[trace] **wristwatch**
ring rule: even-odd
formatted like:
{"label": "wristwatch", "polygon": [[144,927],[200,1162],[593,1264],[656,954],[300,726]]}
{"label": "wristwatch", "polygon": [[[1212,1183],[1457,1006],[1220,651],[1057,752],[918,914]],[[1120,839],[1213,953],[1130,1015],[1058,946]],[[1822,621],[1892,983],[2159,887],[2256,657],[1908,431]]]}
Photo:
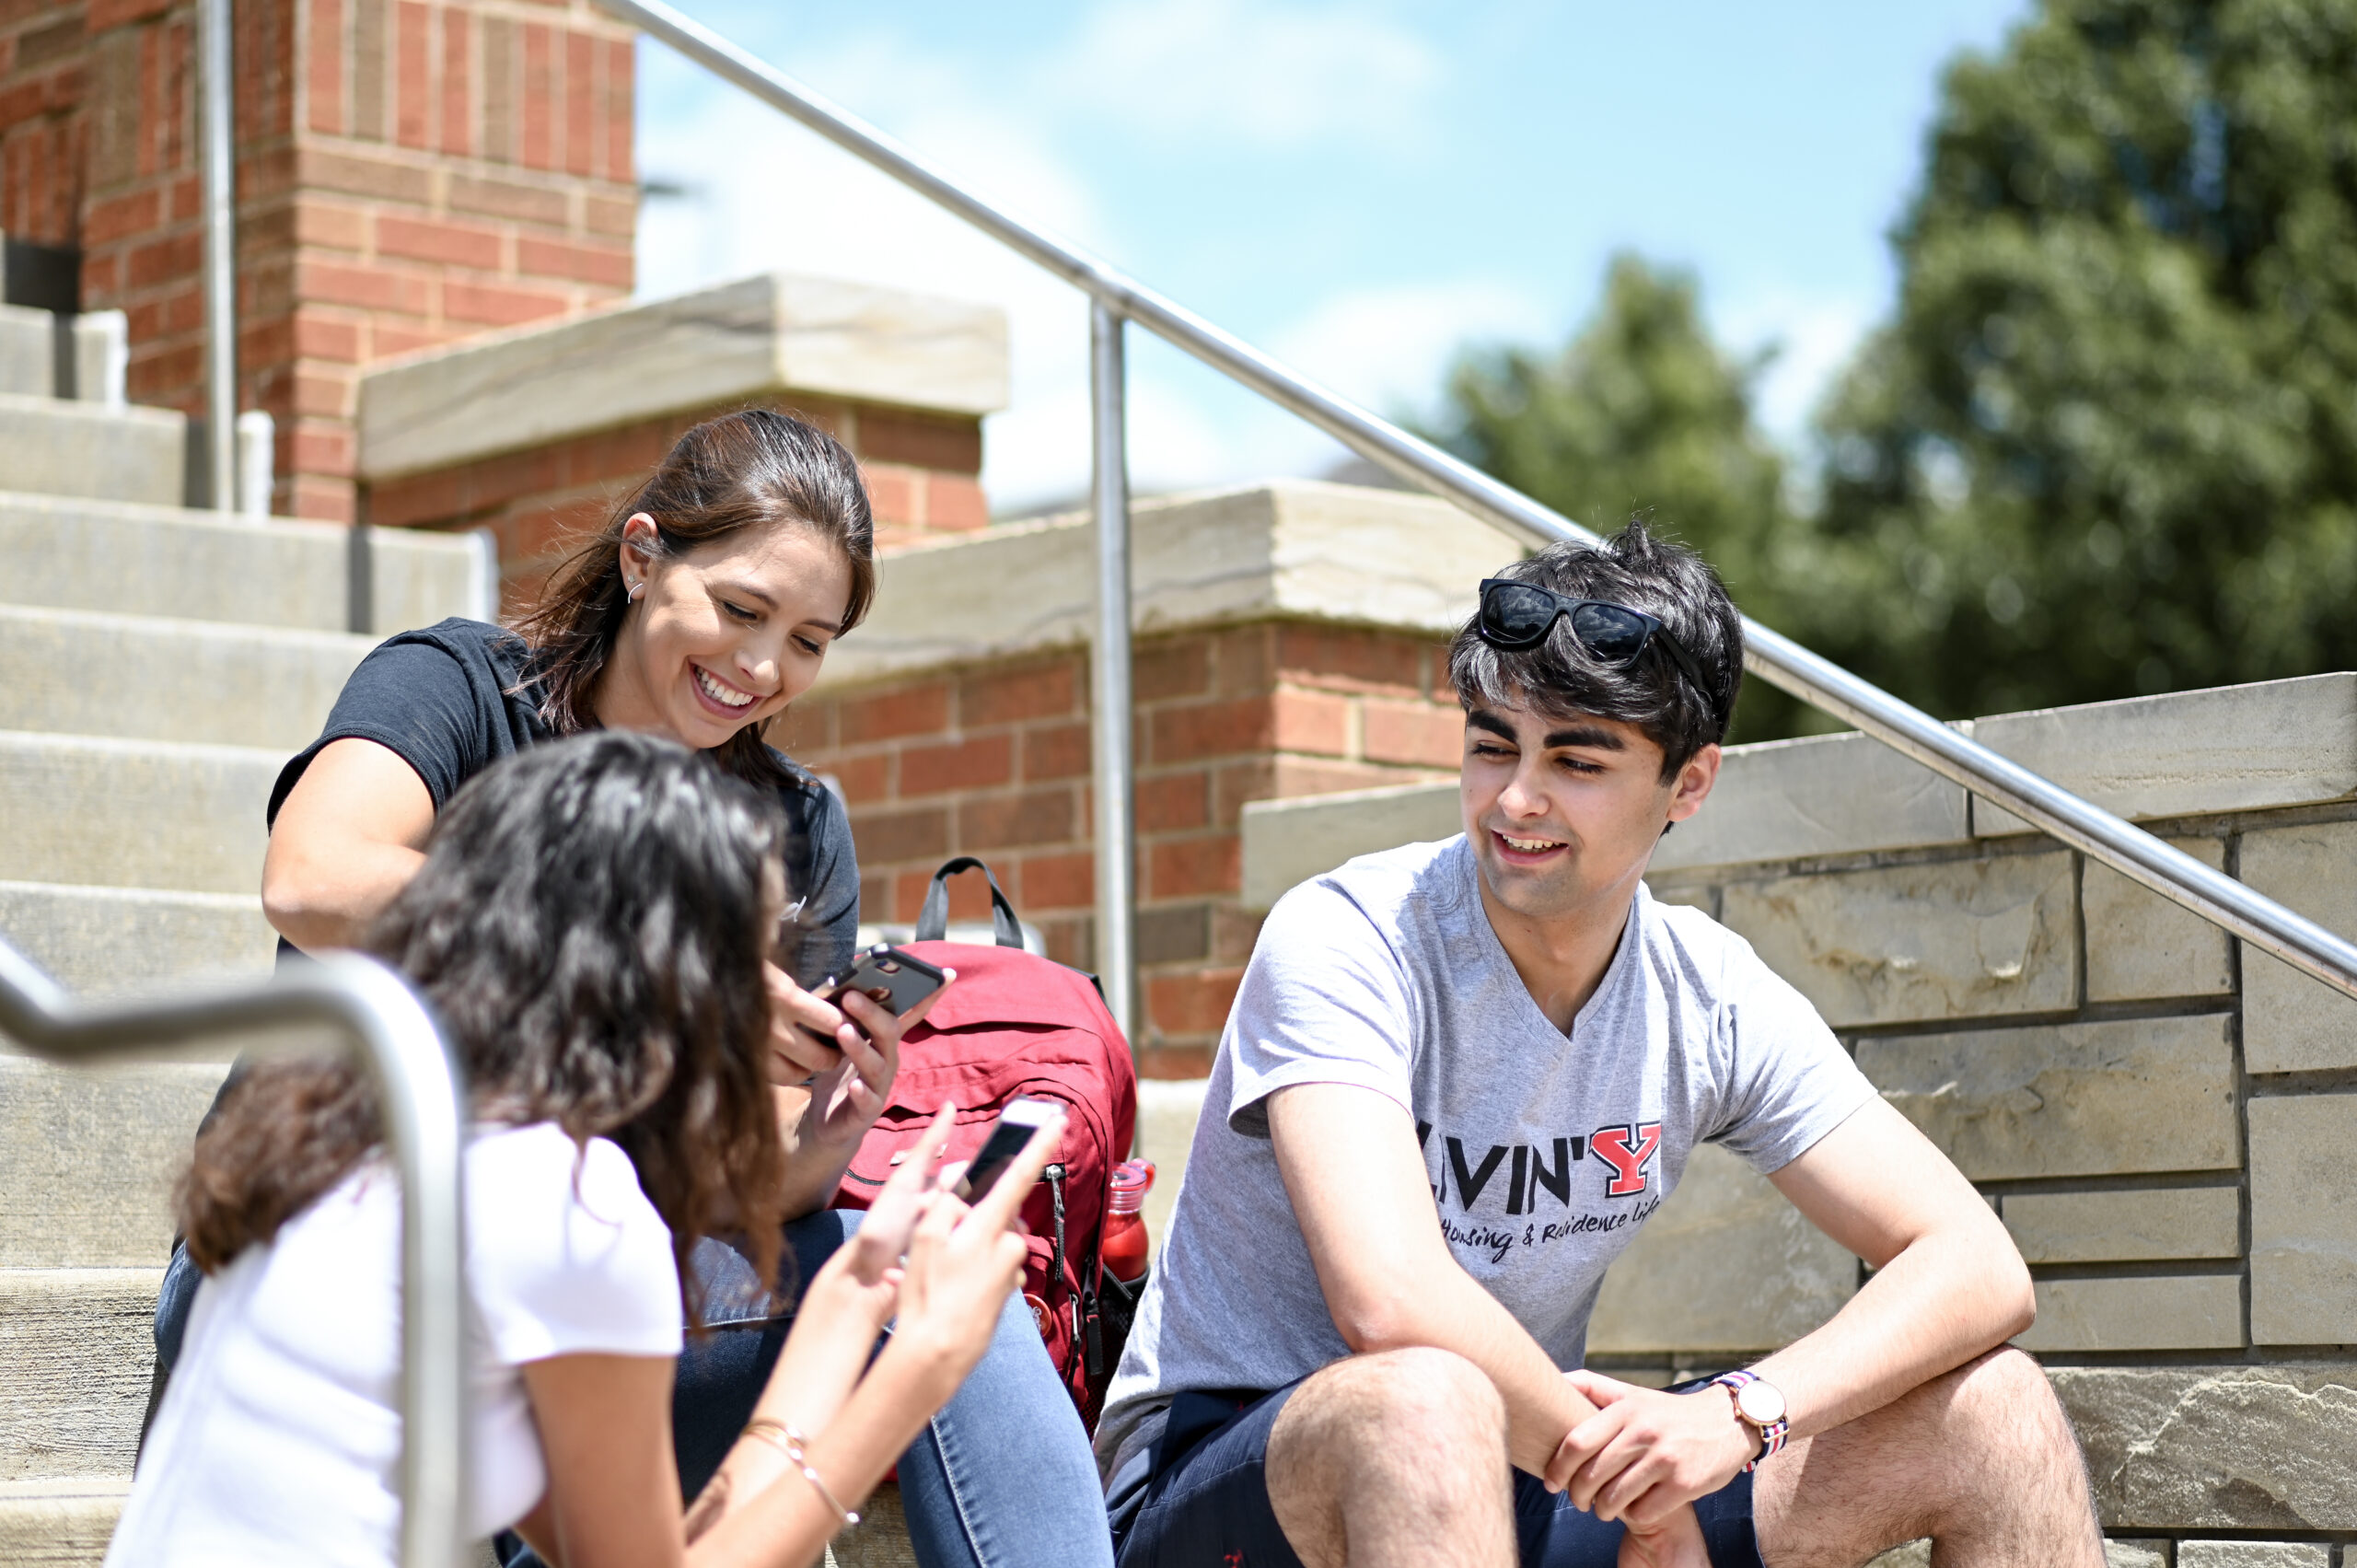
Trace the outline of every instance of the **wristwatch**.
{"label": "wristwatch", "polygon": [[1782,1449],[1789,1434],[1786,1400],[1781,1391],[1751,1372],[1737,1369],[1712,1379],[1713,1383],[1729,1389],[1736,1419],[1759,1434],[1760,1446],[1753,1459],[1742,1468],[1747,1471],[1754,1470],[1758,1463]]}

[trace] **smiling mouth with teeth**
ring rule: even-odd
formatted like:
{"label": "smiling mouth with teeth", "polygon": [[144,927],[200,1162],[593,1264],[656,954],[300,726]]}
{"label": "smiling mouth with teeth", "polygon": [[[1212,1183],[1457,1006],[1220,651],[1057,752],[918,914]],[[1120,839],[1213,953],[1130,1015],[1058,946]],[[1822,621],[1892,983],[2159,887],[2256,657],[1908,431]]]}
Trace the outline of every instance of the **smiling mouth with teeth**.
{"label": "smiling mouth with teeth", "polygon": [[1512,849],[1527,854],[1534,854],[1562,847],[1559,842],[1545,840],[1522,840],[1499,832],[1498,838]]}
{"label": "smiling mouth with teeth", "polygon": [[737,691],[720,683],[707,672],[699,667],[693,668],[695,679],[701,690],[714,701],[727,707],[739,708],[751,704],[757,700],[752,694]]}

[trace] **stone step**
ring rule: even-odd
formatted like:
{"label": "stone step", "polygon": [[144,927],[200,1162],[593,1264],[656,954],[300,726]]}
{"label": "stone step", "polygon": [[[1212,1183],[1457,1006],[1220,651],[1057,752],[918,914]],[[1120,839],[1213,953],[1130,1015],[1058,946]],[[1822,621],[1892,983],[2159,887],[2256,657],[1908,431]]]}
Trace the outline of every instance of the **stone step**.
{"label": "stone step", "polygon": [[0,396],[51,398],[56,395],[55,364],[57,350],[56,318],[49,311],[14,305],[0,305]]}
{"label": "stone step", "polygon": [[187,419],[178,412],[134,406],[114,407],[35,396],[0,394],[0,489],[173,506],[184,497]]}
{"label": "stone step", "polygon": [[[172,1242],[171,1192],[187,1164],[194,1133],[226,1070],[225,1063],[145,1063],[70,1069],[20,1056],[0,1054],[0,1270],[155,1269],[168,1260]],[[0,1381],[11,1375],[6,1358],[0,1355]]]}
{"label": "stone step", "polygon": [[270,789],[286,756],[283,750],[0,731],[0,798],[8,801],[8,830],[0,836],[0,881],[256,894],[267,837],[262,816]]}
{"label": "stone step", "polygon": [[317,736],[342,685],[376,639],[336,632],[295,631],[202,621],[0,605],[0,730],[34,731],[298,749]]}
{"label": "stone step", "polygon": [[453,536],[397,529],[366,529],[275,518],[261,523],[182,508],[29,494],[0,451],[0,557],[10,563],[0,578],[0,602],[132,616],[150,615],[294,630],[352,631],[354,598],[366,599],[367,629],[376,636],[485,610],[496,582],[484,535]]}
{"label": "stone step", "polygon": [[129,1477],[47,1479],[0,1483],[0,1568],[98,1568],[122,1509],[130,1488]]}
{"label": "stone step", "polygon": [[139,993],[176,981],[215,981],[266,977],[273,962],[276,936],[263,918],[258,895],[16,882],[0,882],[0,935],[78,997],[104,998]]}
{"label": "stone step", "polygon": [[0,1269],[0,1482],[91,1478],[112,1480],[131,1474],[150,1386],[154,1358],[153,1313],[163,1271],[158,1268]]}

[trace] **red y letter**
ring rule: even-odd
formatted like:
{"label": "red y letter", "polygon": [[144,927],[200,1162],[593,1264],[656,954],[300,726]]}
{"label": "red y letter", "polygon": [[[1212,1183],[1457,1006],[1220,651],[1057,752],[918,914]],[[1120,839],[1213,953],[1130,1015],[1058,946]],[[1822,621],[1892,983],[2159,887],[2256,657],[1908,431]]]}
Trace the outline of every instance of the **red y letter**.
{"label": "red y letter", "polygon": [[1643,1192],[1647,1187],[1646,1165],[1656,1152],[1660,1140],[1660,1123],[1643,1123],[1632,1129],[1626,1126],[1599,1128],[1593,1135],[1590,1147],[1612,1167],[1615,1174],[1608,1183],[1607,1196],[1629,1196]]}

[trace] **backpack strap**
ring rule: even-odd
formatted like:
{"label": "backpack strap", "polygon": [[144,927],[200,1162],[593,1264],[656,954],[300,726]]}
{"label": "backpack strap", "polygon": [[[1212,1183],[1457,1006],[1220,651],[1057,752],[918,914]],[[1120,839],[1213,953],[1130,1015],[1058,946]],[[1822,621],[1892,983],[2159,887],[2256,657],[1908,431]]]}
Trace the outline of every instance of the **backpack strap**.
{"label": "backpack strap", "polygon": [[945,863],[933,877],[915,923],[912,941],[937,941],[946,938],[948,912],[947,878],[969,870],[981,870],[989,883],[993,907],[993,923],[996,946],[1021,949],[1025,946],[1019,920],[989,866],[978,857],[961,854]]}

